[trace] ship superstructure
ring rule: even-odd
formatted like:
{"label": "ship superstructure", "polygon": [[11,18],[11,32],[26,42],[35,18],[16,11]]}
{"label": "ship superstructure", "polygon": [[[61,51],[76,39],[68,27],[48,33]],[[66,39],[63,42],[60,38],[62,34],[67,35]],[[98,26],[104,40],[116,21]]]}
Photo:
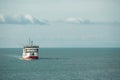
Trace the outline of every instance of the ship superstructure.
{"label": "ship superstructure", "polygon": [[39,46],[33,45],[33,41],[30,41],[29,44],[30,45],[24,46],[23,51],[22,58],[25,60],[29,60],[36,59],[40,58],[38,56],[39,50]]}

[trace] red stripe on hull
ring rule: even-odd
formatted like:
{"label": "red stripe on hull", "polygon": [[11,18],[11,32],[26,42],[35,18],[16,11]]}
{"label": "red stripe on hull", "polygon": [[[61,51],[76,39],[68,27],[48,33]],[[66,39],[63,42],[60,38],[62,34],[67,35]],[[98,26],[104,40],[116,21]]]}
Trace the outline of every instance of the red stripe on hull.
{"label": "red stripe on hull", "polygon": [[24,60],[27,60],[38,59],[38,56],[31,56],[27,57],[23,57]]}

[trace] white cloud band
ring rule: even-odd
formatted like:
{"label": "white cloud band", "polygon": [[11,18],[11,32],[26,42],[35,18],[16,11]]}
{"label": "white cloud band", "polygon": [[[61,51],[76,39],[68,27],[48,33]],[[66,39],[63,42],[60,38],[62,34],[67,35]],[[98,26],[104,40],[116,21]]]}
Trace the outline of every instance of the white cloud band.
{"label": "white cloud band", "polygon": [[45,20],[40,19],[42,20],[40,20],[30,15],[17,15],[9,16],[5,16],[1,15],[0,18],[0,24],[41,24],[39,25],[47,24],[47,21]]}
{"label": "white cloud band", "polygon": [[81,23],[88,24],[92,22],[90,20],[86,20],[79,18],[71,17],[66,19],[65,18],[64,22],[69,23],[75,24],[79,24]]}

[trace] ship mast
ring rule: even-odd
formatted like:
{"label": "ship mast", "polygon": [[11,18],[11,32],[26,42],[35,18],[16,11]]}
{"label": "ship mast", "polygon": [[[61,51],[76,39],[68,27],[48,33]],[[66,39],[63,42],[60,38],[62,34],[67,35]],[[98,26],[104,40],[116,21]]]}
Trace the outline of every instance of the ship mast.
{"label": "ship mast", "polygon": [[30,47],[30,42],[31,42],[29,37],[29,45]]}
{"label": "ship mast", "polygon": [[33,46],[33,41],[31,41],[31,46]]}
{"label": "ship mast", "polygon": [[29,39],[29,46],[33,46],[33,41],[30,40],[30,37]]}

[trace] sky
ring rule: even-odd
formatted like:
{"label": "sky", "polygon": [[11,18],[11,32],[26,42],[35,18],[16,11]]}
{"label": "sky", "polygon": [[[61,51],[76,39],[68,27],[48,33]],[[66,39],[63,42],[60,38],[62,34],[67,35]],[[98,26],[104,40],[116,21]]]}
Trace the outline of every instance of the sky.
{"label": "sky", "polygon": [[120,30],[120,4],[120,0],[0,0],[0,46],[1,48],[8,47],[22,47],[28,43],[28,39],[31,38],[34,42],[34,44],[39,45],[41,46],[39,47],[120,47],[120,36],[119,38]]}

